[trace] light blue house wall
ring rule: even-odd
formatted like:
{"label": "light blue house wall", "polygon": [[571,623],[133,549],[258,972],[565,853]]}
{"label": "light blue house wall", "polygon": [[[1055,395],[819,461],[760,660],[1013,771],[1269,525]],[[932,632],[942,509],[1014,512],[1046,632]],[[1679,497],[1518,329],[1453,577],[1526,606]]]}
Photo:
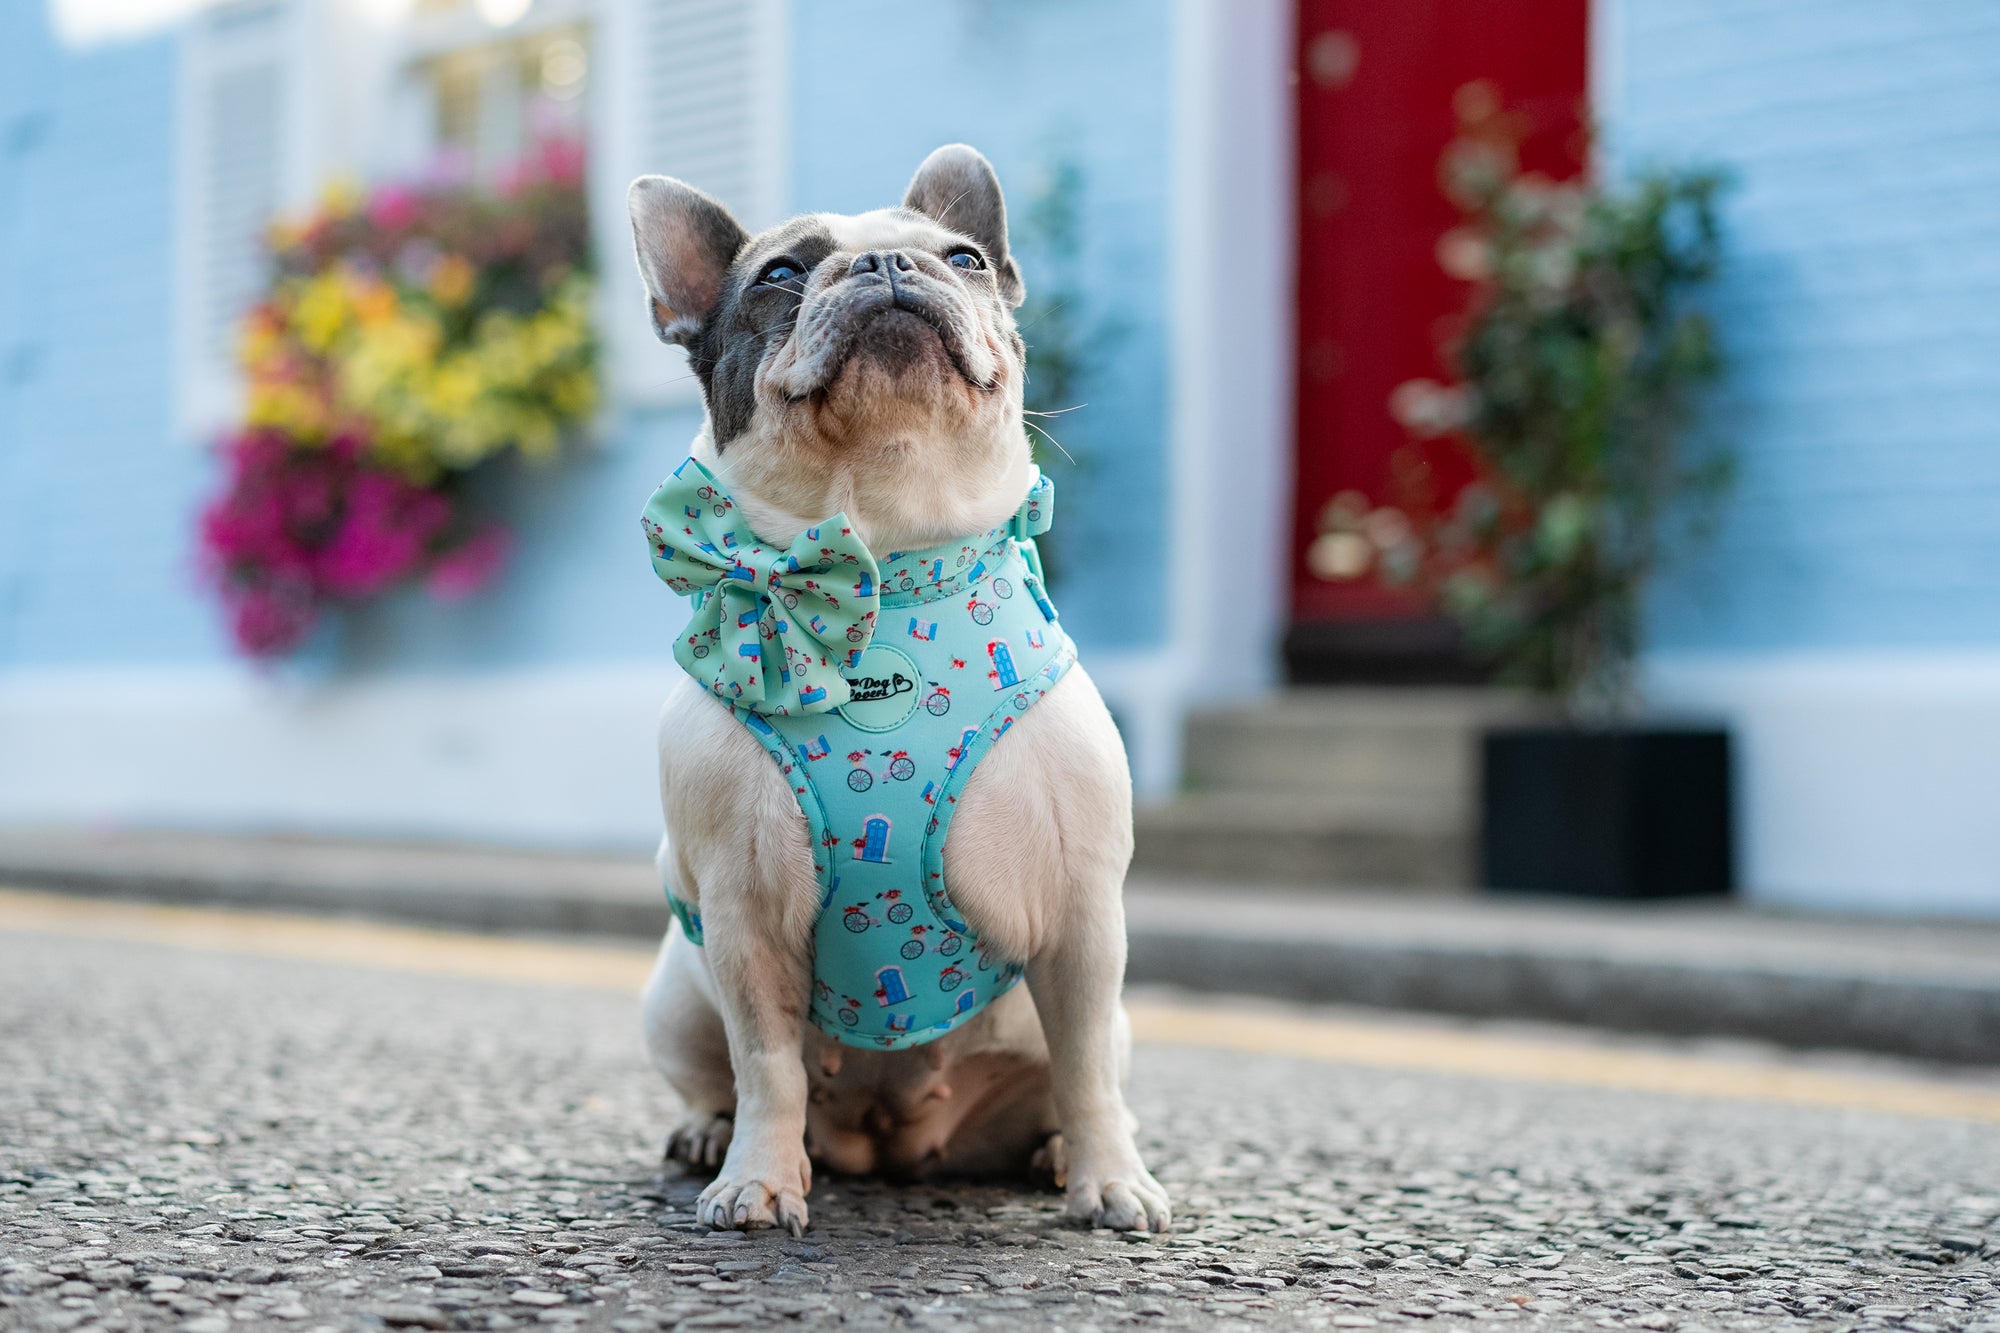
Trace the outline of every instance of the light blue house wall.
{"label": "light blue house wall", "polygon": [[1887,5],[1851,0],[1604,0],[1598,79],[1617,163],[1714,162],[1737,178],[1724,210],[1729,263],[1711,304],[1733,367],[1710,424],[1737,447],[1741,477],[1716,544],[1666,577],[1654,600],[1652,676],[1662,703],[1731,720],[1739,743],[1746,881],[1768,900],[1884,910],[2000,913],[2000,570],[2000,8],[1979,0]]}
{"label": "light blue house wall", "polygon": [[1621,160],[1721,162],[1737,177],[1726,206],[1729,266],[1713,305],[1734,366],[1714,426],[1741,445],[1741,478],[1718,541],[1697,565],[1668,581],[1657,606],[1656,639],[1662,650],[2000,646],[2000,263],[2000,8],[1974,0],[1888,6],[1856,0],[1745,4],[1724,0],[1636,0],[1623,6],[1625,29],[1610,118]]}
{"label": "light blue house wall", "polygon": [[107,49],[87,59],[68,59],[53,49],[39,5],[0,5],[0,665],[198,657],[215,653],[218,643],[192,595],[184,556],[190,509],[208,482],[208,461],[170,440],[171,283],[174,67],[172,42],[161,40]]}

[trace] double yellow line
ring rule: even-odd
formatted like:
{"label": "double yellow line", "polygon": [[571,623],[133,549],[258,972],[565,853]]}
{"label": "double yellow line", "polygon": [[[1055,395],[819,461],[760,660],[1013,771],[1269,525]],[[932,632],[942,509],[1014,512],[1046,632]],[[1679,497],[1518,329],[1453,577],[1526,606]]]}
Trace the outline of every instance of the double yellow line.
{"label": "double yellow line", "polygon": [[[1374,1022],[1281,1012],[1276,1006],[1217,1002],[1194,1006],[1147,999],[1129,1005],[1136,1040],[1378,1068],[2000,1124],[2000,1092],[1991,1081],[1882,1077],[1832,1072],[1788,1063],[1742,1061],[1482,1032],[1394,1020]],[[438,930],[257,912],[133,904],[0,889],[0,931],[114,941],[519,984],[576,987],[636,993],[651,968],[652,950],[626,946],[504,938]]]}

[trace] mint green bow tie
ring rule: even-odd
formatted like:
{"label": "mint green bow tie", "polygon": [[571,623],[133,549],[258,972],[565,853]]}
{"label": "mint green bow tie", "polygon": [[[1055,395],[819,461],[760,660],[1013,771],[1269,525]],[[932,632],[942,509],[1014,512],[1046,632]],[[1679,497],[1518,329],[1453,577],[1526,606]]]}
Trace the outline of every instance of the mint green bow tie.
{"label": "mint green bow tie", "polygon": [[971,540],[889,555],[888,577],[841,513],[822,521],[781,550],[763,544],[740,518],[731,496],[701,463],[690,457],[654,492],[642,516],[655,572],[670,588],[692,600],[690,622],[673,649],[680,665],[726,703],[754,712],[781,716],[825,712],[847,703],[851,692],[842,672],[853,667],[871,640],[880,606],[912,604],[954,594],[983,575],[985,556],[1016,542],[1038,578],[1041,570],[1033,538],[1049,530],[1053,515],[1054,483],[1035,469],[1026,497],[1010,522]]}
{"label": "mint green bow tie", "polygon": [[673,651],[681,666],[725,702],[764,714],[820,713],[847,702],[850,689],[840,672],[853,665],[871,638],[879,603],[877,561],[840,514],[804,531],[784,550],[767,546],[754,537],[725,490],[701,463],[690,457],[654,493],[642,516],[656,574],[674,591],[692,598],[692,617]]}

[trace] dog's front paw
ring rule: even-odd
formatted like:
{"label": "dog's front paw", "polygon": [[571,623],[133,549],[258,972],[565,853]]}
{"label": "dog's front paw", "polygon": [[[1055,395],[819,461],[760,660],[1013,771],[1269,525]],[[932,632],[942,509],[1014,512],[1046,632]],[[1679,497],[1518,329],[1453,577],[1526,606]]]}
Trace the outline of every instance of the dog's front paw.
{"label": "dog's front paw", "polygon": [[734,1135],[734,1112],[707,1112],[691,1110],[669,1134],[663,1154],[664,1159],[674,1161],[691,1170],[715,1171],[723,1161]]}
{"label": "dog's front paw", "polygon": [[695,1208],[696,1219],[714,1228],[747,1230],[782,1227],[794,1236],[802,1236],[809,1222],[805,1197],[811,1186],[811,1165],[802,1151],[795,1154],[797,1162],[760,1165],[751,1161],[737,1162],[733,1152],[715,1180],[700,1195]]}
{"label": "dog's front paw", "polygon": [[1069,1219],[1095,1227],[1162,1233],[1171,1229],[1171,1207],[1166,1193],[1133,1152],[1101,1165],[1070,1160],[1068,1164],[1065,1214]]}

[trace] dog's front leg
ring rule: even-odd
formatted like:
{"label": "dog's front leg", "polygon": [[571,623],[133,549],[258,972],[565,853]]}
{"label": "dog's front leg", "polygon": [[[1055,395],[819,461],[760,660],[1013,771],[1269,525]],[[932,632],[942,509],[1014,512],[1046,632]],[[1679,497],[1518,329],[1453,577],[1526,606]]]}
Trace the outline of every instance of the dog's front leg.
{"label": "dog's front leg", "polygon": [[1076,895],[1068,929],[1035,956],[1026,973],[1050,1051],[1054,1100],[1063,1138],[1068,1216],[1097,1226],[1161,1232],[1170,1228],[1172,1212],[1165,1192],[1144,1165],[1134,1140],[1134,1120],[1124,1102],[1122,1083],[1129,1056],[1129,1030],[1121,999],[1126,946],[1122,905],[1116,880]]}
{"label": "dog's front leg", "polygon": [[804,1024],[811,978],[811,936],[820,898],[806,821],[786,781],[749,731],[689,678],[663,707],[660,741],[663,806],[674,863],[662,869],[702,917],[704,942],[687,960],[704,971],[702,990],[721,1019],[734,1091],[734,1126],[719,1174],[697,1200],[697,1219],[720,1228],[786,1227],[797,1235],[806,1227],[810,1171],[804,1145],[807,1093],[803,1056]]}
{"label": "dog's front leg", "polygon": [[[714,1227],[748,1229],[779,1226],[798,1236],[807,1226],[811,1168],[804,1148],[808,1091],[803,1055],[805,1009],[810,985],[810,956],[787,932],[771,930],[770,916],[748,909],[776,886],[739,883],[704,889],[706,952],[725,1026],[736,1091],[734,1134],[717,1178],[699,1195],[696,1218]],[[746,857],[732,873],[743,878],[754,876],[758,857]]]}

